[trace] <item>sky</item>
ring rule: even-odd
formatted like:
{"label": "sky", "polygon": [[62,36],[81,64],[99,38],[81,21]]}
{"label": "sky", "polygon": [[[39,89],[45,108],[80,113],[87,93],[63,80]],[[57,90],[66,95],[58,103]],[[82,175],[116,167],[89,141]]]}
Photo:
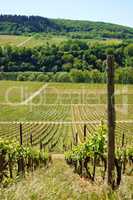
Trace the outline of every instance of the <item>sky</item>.
{"label": "sky", "polygon": [[46,17],[51,18],[55,18],[76,19],[81,20],[100,21],[109,22],[133,27],[133,0],[0,0],[0,14],[9,14],[30,15],[37,15]]}

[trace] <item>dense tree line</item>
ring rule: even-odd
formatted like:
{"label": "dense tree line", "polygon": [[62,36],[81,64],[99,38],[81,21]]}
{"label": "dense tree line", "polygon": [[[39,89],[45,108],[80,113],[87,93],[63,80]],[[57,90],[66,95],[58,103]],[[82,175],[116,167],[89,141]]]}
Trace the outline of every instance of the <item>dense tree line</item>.
{"label": "dense tree line", "polygon": [[60,26],[62,31],[69,32],[75,32],[76,34],[77,35],[73,34],[74,39],[75,37],[79,39],[82,38],[92,39],[93,38],[118,38],[120,39],[133,38],[133,28],[126,27],[119,25],[109,23],[99,22],[86,21],[76,20],[57,19],[55,19],[53,20],[53,21]]}
{"label": "dense tree line", "polygon": [[[70,41],[63,42],[59,45],[51,45],[47,44],[46,46],[42,46],[34,48],[16,47],[7,46],[5,47],[0,47],[0,71],[9,72],[25,71],[50,72],[58,72],[62,71],[69,72],[74,69],[83,71],[88,70],[98,70],[103,73],[106,69],[106,53],[109,46],[104,44],[89,45],[81,40],[68,40]],[[114,46],[112,46],[114,53],[116,62],[115,64],[116,68],[123,67],[133,67],[133,44],[129,44],[125,42]]]}
{"label": "dense tree line", "polygon": [[43,32],[56,32],[61,34],[64,33],[72,33],[72,37],[80,39],[81,38],[117,38],[126,39],[133,38],[133,28],[107,23],[99,22],[84,21],[76,20],[53,19],[50,19],[38,16],[29,16],[5,15],[0,15],[0,34],[18,34],[31,33],[36,32],[34,33]]}
{"label": "dense tree line", "polygon": [[[5,80],[30,81],[49,82],[67,82],[86,83],[106,83],[107,78],[105,72],[101,72],[97,70],[86,71],[76,70],[78,69],[74,69],[69,72],[56,72],[58,73],[50,72],[0,72],[0,80]],[[133,84],[133,68],[131,67],[128,67],[124,68],[120,68],[116,69],[115,77],[115,81],[116,83],[125,84]]]}
{"label": "dense tree line", "polygon": [[59,31],[60,31],[60,27],[49,19],[47,18],[36,16],[26,16],[8,15],[0,15],[0,33],[3,34],[15,34],[19,35],[24,33],[41,32]]}

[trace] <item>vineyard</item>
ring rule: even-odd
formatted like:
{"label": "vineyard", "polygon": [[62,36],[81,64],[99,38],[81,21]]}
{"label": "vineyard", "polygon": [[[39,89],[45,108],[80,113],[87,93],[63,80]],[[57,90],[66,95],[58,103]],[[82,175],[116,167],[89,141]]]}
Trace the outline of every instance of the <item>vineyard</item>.
{"label": "vineyard", "polygon": [[[82,177],[84,177],[92,181],[95,181],[97,177],[95,176],[101,176],[101,177],[104,181],[106,177],[107,165],[107,128],[102,122],[101,125],[95,130],[93,134],[89,135],[86,139],[86,133],[84,136],[84,142],[79,145],[78,142],[78,138],[76,138],[75,145],[73,148],[65,153],[66,162],[75,169],[73,170]],[[132,147],[127,147],[125,144],[125,135],[123,134],[121,142],[121,147],[117,148],[115,154],[115,162],[114,160],[115,166],[114,173],[114,177],[116,177],[113,184],[113,188],[120,185],[121,179],[121,174],[126,172],[126,174],[131,175],[133,171],[132,165],[133,159],[133,151]]]}
{"label": "vineyard", "polygon": [[1,3],[0,26],[0,200],[133,200],[133,23],[131,20],[133,16],[131,9],[133,6],[133,1],[128,0],[124,2],[110,1],[77,1],[76,4],[72,1],[47,1],[43,3],[43,1],[14,1],[6,2],[6,0]]}
{"label": "vineyard", "polygon": [[[39,46],[46,45],[47,43],[51,44],[55,44],[58,45],[62,42],[67,41],[73,38],[71,37],[66,35],[66,36],[61,35],[55,36],[57,35],[47,34],[35,34],[32,36],[23,36],[5,35],[0,35],[0,45],[3,46],[9,45],[11,46],[22,47],[33,48]],[[82,39],[82,41],[87,42],[89,44],[95,44],[93,43],[101,44],[105,44],[110,46],[112,45],[116,45],[121,44],[122,41],[119,39],[111,39],[107,41],[100,39],[102,40],[90,39]]]}
{"label": "vineyard", "polygon": [[[9,82],[1,81],[0,86],[0,104],[1,108],[0,117],[0,137],[4,139],[19,139],[20,135],[20,122],[22,126],[23,139],[24,145],[28,145],[30,141],[30,135],[32,134],[33,145],[35,146],[39,145],[41,140],[42,145],[49,150],[53,152],[57,152],[61,153],[70,149],[73,145],[77,134],[79,143],[84,142],[84,132],[89,135],[94,132],[102,121],[106,124],[107,120],[106,93],[106,85],[90,84],[65,84],[51,83],[47,84],[26,82]],[[133,100],[133,86],[117,85],[115,97],[116,97],[116,140],[117,146],[120,146],[123,133],[125,134],[126,146],[132,146],[133,138],[133,106],[132,108]]]}

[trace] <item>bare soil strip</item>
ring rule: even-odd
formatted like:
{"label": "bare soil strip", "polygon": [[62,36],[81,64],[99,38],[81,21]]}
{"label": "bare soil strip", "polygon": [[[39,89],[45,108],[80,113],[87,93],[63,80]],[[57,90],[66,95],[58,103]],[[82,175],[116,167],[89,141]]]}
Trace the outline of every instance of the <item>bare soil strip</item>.
{"label": "bare soil strip", "polygon": [[22,105],[26,105],[30,102],[43,91],[45,90],[48,85],[49,84],[45,84],[44,86],[39,89],[39,90],[34,93],[28,98],[19,104]]}
{"label": "bare soil strip", "polygon": [[32,39],[34,37],[31,37],[29,38],[17,45],[17,47],[20,47],[24,45]]}
{"label": "bare soil strip", "polygon": [[58,159],[65,159],[65,158],[64,154],[52,154],[52,159],[55,159],[53,160]]}
{"label": "bare soil strip", "polygon": [[[82,124],[99,124],[102,122],[98,120],[93,121],[89,120],[91,121],[0,121],[0,124],[21,124],[19,123],[26,124],[53,124],[57,125],[55,124],[60,125],[58,124],[64,125],[62,124],[67,125]],[[117,125],[119,123],[124,123],[133,124],[133,120],[118,120],[116,121]],[[102,121],[106,123],[107,123],[107,120]]]}

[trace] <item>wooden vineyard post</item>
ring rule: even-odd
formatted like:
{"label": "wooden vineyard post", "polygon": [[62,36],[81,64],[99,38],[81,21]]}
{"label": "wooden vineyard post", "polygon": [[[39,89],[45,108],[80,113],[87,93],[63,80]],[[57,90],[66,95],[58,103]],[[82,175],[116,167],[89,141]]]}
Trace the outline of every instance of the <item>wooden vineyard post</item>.
{"label": "wooden vineyard post", "polygon": [[114,178],[115,160],[115,96],[114,98],[115,91],[114,76],[115,72],[114,67],[114,57],[112,52],[109,52],[107,56],[107,101],[108,119],[108,185],[110,185],[113,189],[114,187]]}
{"label": "wooden vineyard post", "polygon": [[20,122],[20,143],[21,147],[23,145],[23,141],[22,128],[22,124]]}
{"label": "wooden vineyard post", "polygon": [[33,139],[32,134],[30,134],[30,144],[32,147]]}
{"label": "wooden vineyard post", "polygon": [[92,179],[94,182],[95,178],[96,168],[96,153],[94,153],[93,164],[93,172]]}
{"label": "wooden vineyard post", "polygon": [[86,141],[87,131],[87,127],[85,123],[84,128],[84,141]]}
{"label": "wooden vineyard post", "polygon": [[[21,155],[18,161],[18,174],[22,173],[23,175],[24,173],[24,160],[22,155]],[[22,127],[22,123],[20,123],[20,144],[21,148],[23,144],[23,134]]]}
{"label": "wooden vineyard post", "polygon": [[5,175],[5,170],[9,169],[8,168],[8,163],[6,159],[6,155],[4,151],[2,151],[4,150],[0,151],[0,184],[4,178],[4,177],[6,174]]}
{"label": "wooden vineyard post", "polygon": [[[28,160],[28,165],[27,167],[29,170],[30,168],[33,173],[33,161],[32,157],[29,157]],[[30,136],[30,144],[32,148],[33,142],[33,137],[31,133]]]}
{"label": "wooden vineyard post", "polygon": [[76,136],[75,141],[77,147],[78,144],[78,133],[76,133]]}
{"label": "wooden vineyard post", "polygon": [[124,144],[125,136],[123,132],[122,139],[122,147],[124,147]]}
{"label": "wooden vineyard post", "polygon": [[[75,138],[75,144],[77,147],[78,143],[78,133],[76,133]],[[77,172],[78,168],[78,161],[76,160],[74,165],[75,167],[75,172]]]}
{"label": "wooden vineyard post", "polygon": [[[123,175],[125,173],[126,165],[126,156],[124,151],[123,165]],[[122,148],[124,148],[125,136],[125,134],[123,132],[122,139]]]}
{"label": "wooden vineyard post", "polygon": [[73,142],[71,140],[71,144],[70,148],[72,151],[73,146]]}
{"label": "wooden vineyard post", "polygon": [[8,160],[9,164],[9,168],[10,178],[13,178],[12,167],[12,160],[10,154],[9,155],[9,162]]}

